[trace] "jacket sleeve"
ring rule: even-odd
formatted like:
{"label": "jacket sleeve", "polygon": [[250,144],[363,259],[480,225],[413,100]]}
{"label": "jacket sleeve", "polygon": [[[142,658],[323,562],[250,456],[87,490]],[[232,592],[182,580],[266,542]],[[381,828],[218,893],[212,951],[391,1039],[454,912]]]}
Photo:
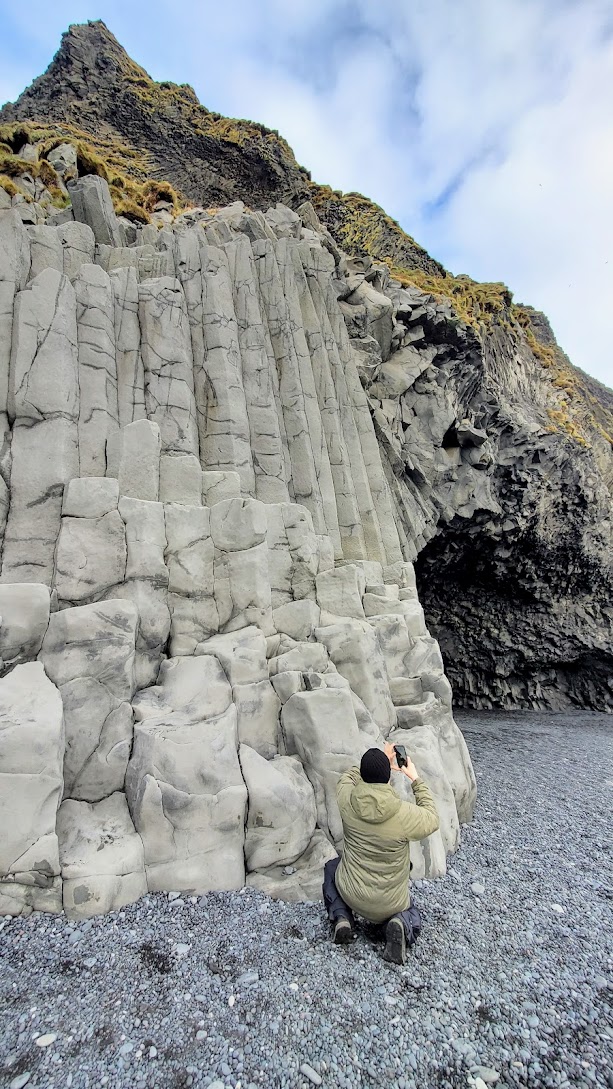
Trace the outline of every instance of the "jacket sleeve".
{"label": "jacket sleeve", "polygon": [[410,841],[416,841],[426,838],[439,828],[439,818],[435,802],[429,787],[419,778],[412,783],[415,803],[405,802],[405,818],[407,837]]}
{"label": "jacket sleeve", "polygon": [[360,779],[360,772],[357,766],[349,769],[344,773],[340,777],[337,784],[337,799],[341,816],[345,812],[349,805],[349,800],[353,789]]}

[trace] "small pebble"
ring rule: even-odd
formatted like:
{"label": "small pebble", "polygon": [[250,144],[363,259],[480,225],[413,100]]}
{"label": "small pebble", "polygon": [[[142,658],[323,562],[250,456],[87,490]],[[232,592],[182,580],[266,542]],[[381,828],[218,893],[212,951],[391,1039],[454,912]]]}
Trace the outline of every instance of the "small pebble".
{"label": "small pebble", "polygon": [[28,1071],[18,1075],[11,1081],[9,1085],[9,1089],[22,1089],[29,1082],[32,1074]]}
{"label": "small pebble", "polygon": [[322,1083],[322,1078],[308,1063],[304,1063],[300,1067],[300,1072],[314,1085],[319,1087]]}

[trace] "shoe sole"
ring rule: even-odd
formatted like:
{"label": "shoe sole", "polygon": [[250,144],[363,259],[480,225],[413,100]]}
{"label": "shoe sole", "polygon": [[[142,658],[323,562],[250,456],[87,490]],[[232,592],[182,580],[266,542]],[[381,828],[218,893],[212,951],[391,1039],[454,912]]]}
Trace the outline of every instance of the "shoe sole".
{"label": "shoe sole", "polygon": [[334,935],[334,944],[343,945],[349,944],[353,942],[354,938],[353,930],[348,927],[343,927]]}
{"label": "shoe sole", "polygon": [[402,922],[395,920],[391,920],[386,927],[386,944],[383,956],[386,961],[400,965],[406,964],[406,943],[404,929]]}

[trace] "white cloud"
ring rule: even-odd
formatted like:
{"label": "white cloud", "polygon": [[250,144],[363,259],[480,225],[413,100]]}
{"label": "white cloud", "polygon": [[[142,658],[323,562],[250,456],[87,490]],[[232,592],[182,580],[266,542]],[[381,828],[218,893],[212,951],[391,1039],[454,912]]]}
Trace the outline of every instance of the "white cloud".
{"label": "white cloud", "polygon": [[[613,188],[611,99],[613,94],[612,15],[609,0],[352,0],[229,0],[222,5],[206,0],[189,1],[170,11],[157,0],[120,5],[118,0],[101,0],[93,12],[87,0],[74,0],[62,13],[34,0],[25,16],[11,6],[11,21],[37,57],[44,41],[50,58],[65,22],[101,17],[131,53],[155,78],[191,82],[205,105],[231,115],[251,117],[281,131],[315,179],[346,190],[358,189],[379,203],[449,268],[481,278],[504,279],[518,297],[547,311],[561,343],[576,363],[607,382],[613,382],[608,344],[613,270],[611,195]],[[32,58],[8,69],[0,39],[0,94],[14,98]]]}

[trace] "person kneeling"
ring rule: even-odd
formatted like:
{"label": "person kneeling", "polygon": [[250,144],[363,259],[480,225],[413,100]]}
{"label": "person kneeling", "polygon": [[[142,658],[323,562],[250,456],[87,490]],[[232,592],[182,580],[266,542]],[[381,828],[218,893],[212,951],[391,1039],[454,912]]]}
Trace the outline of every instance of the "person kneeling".
{"label": "person kneeling", "polygon": [[[334,929],[334,943],[343,944],[354,940],[353,911],[373,923],[385,924],[386,944],[384,958],[398,964],[406,963],[406,948],[413,943],[421,928],[419,912],[411,902],[409,883],[410,861],[410,842],[424,839],[439,828],[439,817],[430,788],[420,778],[410,758],[406,767],[398,768],[393,746],[388,744],[383,751],[372,747],[363,755],[360,766],[351,768],[340,777],[337,787],[337,796],[344,832],[343,856],[328,861],[324,869],[323,898]],[[391,767],[402,772],[411,781],[416,804],[401,800],[390,784]]]}

